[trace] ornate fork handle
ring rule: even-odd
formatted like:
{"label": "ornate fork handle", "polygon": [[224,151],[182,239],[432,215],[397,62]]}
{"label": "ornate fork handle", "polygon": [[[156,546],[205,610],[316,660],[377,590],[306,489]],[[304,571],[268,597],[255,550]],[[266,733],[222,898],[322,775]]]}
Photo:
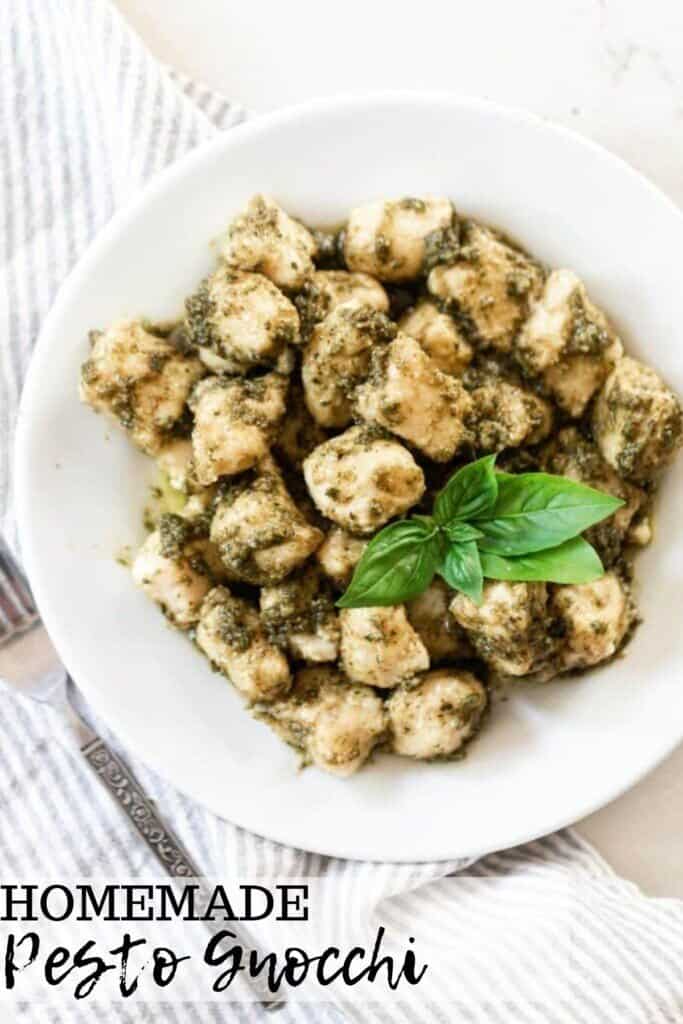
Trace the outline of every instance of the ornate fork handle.
{"label": "ornate fork handle", "polygon": [[[173,877],[202,879],[201,873],[178,838],[158,814],[155,806],[129,768],[101,738],[90,733],[93,737],[81,746],[81,753],[162,865],[166,873]],[[268,1011],[278,1010],[285,1005],[284,1001],[275,999],[266,992],[260,979],[251,979],[249,984],[262,1008]],[[83,731],[88,728],[81,720],[78,725],[81,737],[88,734]],[[242,942],[252,949],[253,945],[249,940],[247,934],[243,933]],[[207,899],[206,889],[202,887],[200,898]],[[212,931],[212,924],[207,920],[207,927]],[[75,711],[70,708],[72,722]]]}
{"label": "ornate fork handle", "polygon": [[159,816],[155,807],[125,763],[113,752],[101,738],[97,737],[82,748],[83,754],[102,782],[121,807],[153,853],[162,864],[167,873],[175,877],[200,877],[200,872],[178,838]]}

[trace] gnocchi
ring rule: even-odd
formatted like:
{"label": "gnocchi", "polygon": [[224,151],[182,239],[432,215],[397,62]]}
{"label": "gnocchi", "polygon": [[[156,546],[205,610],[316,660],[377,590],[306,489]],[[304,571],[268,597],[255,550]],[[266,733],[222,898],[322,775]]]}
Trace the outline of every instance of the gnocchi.
{"label": "gnocchi", "polygon": [[[654,370],[625,353],[616,329],[572,270],[547,268],[497,230],[458,213],[449,198],[435,195],[380,198],[354,207],[344,225],[328,232],[307,227],[268,196],[257,194],[237,213],[224,233],[216,266],[195,287],[174,323],[162,325],[132,318],[92,332],[80,379],[80,399],[121,426],[135,446],[156,462],[159,482],[146,536],[132,563],[133,580],[279,738],[297,750],[302,762],[344,778],[359,770],[380,749],[415,761],[459,758],[485,721],[497,688],[587,671],[619,654],[638,621],[630,568],[633,550],[651,540],[653,496],[660,476],[683,442],[683,414],[679,401]],[[498,472],[539,471],[567,477],[620,499],[620,508],[585,532],[608,571],[591,583],[569,584],[488,579],[468,597],[427,545],[426,561],[386,569],[377,531],[407,515],[424,544],[481,543],[482,533],[459,521],[434,523],[435,494],[464,462],[495,452]],[[377,591],[365,591],[360,602],[340,596],[376,556],[379,574],[403,571],[410,600],[379,605]]]}

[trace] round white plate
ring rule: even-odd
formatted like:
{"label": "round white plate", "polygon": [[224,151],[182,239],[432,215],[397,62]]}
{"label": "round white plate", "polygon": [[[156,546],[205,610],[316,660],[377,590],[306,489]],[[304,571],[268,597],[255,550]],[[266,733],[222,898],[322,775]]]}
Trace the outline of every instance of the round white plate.
{"label": "round white plate", "polygon": [[257,119],[220,137],[161,176],[103,231],[65,285],[40,337],[25,389],[17,440],[17,488],[23,552],[42,615],[64,662],[88,698],[130,749],[186,792],[235,823],[282,842],[337,856],[405,861],[478,855],[537,837],[590,813],[631,786],[670,752],[683,736],[681,605],[683,533],[677,512],[683,505],[681,464],[670,471],[659,502],[654,545],[638,559],[639,601],[645,619],[625,657],[599,671],[539,688],[522,687],[494,713],[463,763],[421,764],[385,756],[346,782],[311,769],[299,774],[293,754],[263,725],[251,719],[226,681],[212,671],[184,637],[172,630],[114,559],[122,547],[142,539],[141,515],[153,469],[118,429],[79,404],[75,390],[88,330],[125,316],[172,317],[216,257],[210,244],[252,192],[272,192],[286,209],[312,224],[338,223],[354,204],[374,197],[430,192],[451,196],[458,208],[501,227],[551,265],[573,267],[618,325],[628,350],[652,364],[683,394],[681,254],[683,250],[683,217],[667,199],[627,165],[596,146],[528,115],[480,102],[439,95],[396,94],[320,101]]}

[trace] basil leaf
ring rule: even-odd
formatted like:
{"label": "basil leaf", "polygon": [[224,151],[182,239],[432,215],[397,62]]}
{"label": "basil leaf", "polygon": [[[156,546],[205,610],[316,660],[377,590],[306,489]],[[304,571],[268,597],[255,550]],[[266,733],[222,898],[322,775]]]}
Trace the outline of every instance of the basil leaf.
{"label": "basil leaf", "polygon": [[476,604],[480,605],[482,601],[483,581],[483,575],[479,552],[474,541],[450,545],[438,572],[452,589],[461,591]]}
{"label": "basil leaf", "polygon": [[488,511],[495,503],[498,489],[498,485],[494,468],[496,454],[484,457],[463,467],[454,474],[436,497],[434,507],[434,516],[439,525],[445,525],[454,519],[469,520]]}
{"label": "basil leaf", "polygon": [[543,581],[564,584],[576,584],[589,583],[604,576],[604,569],[597,553],[593,547],[580,536],[564,542],[556,547],[525,555],[513,557],[506,557],[487,552],[480,553],[482,567],[484,576],[492,579],[510,581]]}
{"label": "basil leaf", "polygon": [[438,525],[432,516],[420,514],[415,514],[411,517],[410,522],[418,522],[422,524],[431,531],[438,530]]}
{"label": "basil leaf", "polygon": [[343,608],[384,606],[402,603],[425,590],[431,581],[443,554],[443,543],[436,526],[428,516],[406,520],[401,520],[386,527],[369,543],[356,567],[353,577],[346,591],[337,602],[337,606]]}
{"label": "basil leaf", "polygon": [[515,556],[534,552],[557,546],[610,515],[624,504],[622,500],[564,477],[543,473],[527,473],[518,475],[497,474],[498,492],[495,504],[488,512],[475,518],[475,525],[485,536],[478,541],[479,548],[495,554]]}
{"label": "basil leaf", "polygon": [[443,526],[444,532],[450,541],[454,543],[476,540],[484,536],[481,531],[468,523],[457,520]]}

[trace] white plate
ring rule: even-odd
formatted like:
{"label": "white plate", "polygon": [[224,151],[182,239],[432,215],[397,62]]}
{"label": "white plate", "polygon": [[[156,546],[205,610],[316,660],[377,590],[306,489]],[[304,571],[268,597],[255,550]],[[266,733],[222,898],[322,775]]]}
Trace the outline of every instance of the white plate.
{"label": "white plate", "polygon": [[598,672],[535,689],[522,686],[494,715],[462,764],[418,764],[385,756],[348,782],[311,770],[298,774],[293,754],[263,725],[251,720],[227,682],[209,669],[185,638],[171,630],[114,559],[122,545],[139,541],[150,466],[118,430],[77,402],[76,383],[89,329],[121,317],[143,314],[160,318],[173,315],[215,258],[209,243],[248,196],[259,189],[274,194],[287,209],[312,224],[338,222],[359,200],[427,191],[451,196],[459,208],[503,228],[551,265],[574,267],[620,328],[628,350],[650,362],[683,394],[681,353],[683,217],[669,201],[635,171],[597,146],[530,116],[480,102],[438,95],[397,94],[317,102],[257,119],[222,136],[161,176],[99,236],[66,284],[42,332],[26,384],[17,440],[17,487],[23,551],[42,615],[65,663],[97,710],[133,751],[182,789],[232,821],[276,840],[332,855],[389,860],[439,859],[480,854],[534,838],[586,815],[620,794],[670,752],[683,736],[681,605],[683,535],[676,510],[683,507],[681,464],[669,473],[659,506],[655,542],[638,560],[639,598],[645,620],[625,658]]}

